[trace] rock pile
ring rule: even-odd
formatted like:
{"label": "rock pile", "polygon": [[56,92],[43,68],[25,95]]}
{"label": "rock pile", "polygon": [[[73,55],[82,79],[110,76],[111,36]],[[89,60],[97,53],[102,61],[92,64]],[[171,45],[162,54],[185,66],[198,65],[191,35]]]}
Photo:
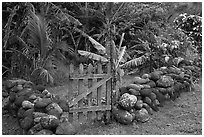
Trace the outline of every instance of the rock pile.
{"label": "rock pile", "polygon": [[115,119],[119,122],[123,124],[129,124],[133,122],[135,120],[141,122],[145,122],[149,120],[151,113],[152,115],[154,111],[159,111],[159,107],[163,106],[165,101],[170,100],[174,100],[180,96],[181,92],[186,92],[190,90],[191,86],[191,74],[188,70],[175,67],[162,67],[149,74],[144,74],[140,77],[134,77],[133,81],[134,82],[130,84],[119,89],[119,99],[116,104],[113,108],[113,114]]}
{"label": "rock pile", "polygon": [[35,135],[42,135],[63,134],[76,134],[76,129],[69,121],[68,123],[68,119],[65,114],[69,111],[69,107],[68,102],[64,99],[62,99],[57,95],[52,94],[42,86],[34,86],[31,82],[20,79],[16,79],[14,80],[8,80],[3,82],[3,90],[2,94],[3,98],[3,102],[2,107],[10,112],[12,115],[17,117],[19,121],[19,124],[24,131],[26,131],[26,134]]}

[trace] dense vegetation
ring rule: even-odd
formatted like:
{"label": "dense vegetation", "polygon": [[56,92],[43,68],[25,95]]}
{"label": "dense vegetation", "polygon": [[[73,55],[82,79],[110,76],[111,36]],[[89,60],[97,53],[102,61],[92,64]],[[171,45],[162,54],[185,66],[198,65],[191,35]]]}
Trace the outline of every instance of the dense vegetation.
{"label": "dense vegetation", "polygon": [[177,65],[182,61],[195,66],[199,71],[194,75],[198,77],[201,72],[202,40],[202,3],[152,3],[148,2],[128,3],[100,3],[78,2],[38,3],[40,2],[14,3],[4,2],[2,5],[2,39],[2,63],[3,79],[17,77],[32,81],[36,83],[51,84],[57,84],[61,79],[65,79],[63,74],[67,72],[67,66],[71,63],[77,66],[81,63],[87,64],[99,61],[106,63],[110,61],[114,63],[115,67],[118,72],[124,71],[129,72],[136,69],[139,71],[143,70],[151,72],[159,67],[171,65]]}

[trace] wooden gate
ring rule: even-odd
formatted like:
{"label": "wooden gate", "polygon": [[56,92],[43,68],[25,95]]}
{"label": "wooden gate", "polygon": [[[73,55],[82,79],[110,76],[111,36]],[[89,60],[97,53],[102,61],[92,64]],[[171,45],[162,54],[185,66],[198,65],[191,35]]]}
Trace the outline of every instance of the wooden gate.
{"label": "wooden gate", "polygon": [[[85,65],[81,64],[77,67],[71,64],[69,67],[69,80],[67,86],[64,86],[62,90],[64,91],[69,101],[69,105],[70,109],[69,113],[66,114],[69,116],[67,116],[70,122],[83,122],[98,119],[96,120],[101,120],[105,115],[106,119],[110,119],[111,102],[111,98],[112,86],[111,87],[112,82],[111,67],[110,63],[103,65],[99,63],[95,65],[90,64],[87,66],[83,66]],[[59,92],[59,89],[55,89],[53,90],[58,90]]]}

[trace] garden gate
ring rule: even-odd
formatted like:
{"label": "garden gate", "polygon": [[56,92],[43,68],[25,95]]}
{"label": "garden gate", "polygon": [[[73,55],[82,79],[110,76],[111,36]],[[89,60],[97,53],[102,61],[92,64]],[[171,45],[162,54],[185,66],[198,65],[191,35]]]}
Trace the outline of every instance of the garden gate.
{"label": "garden gate", "polygon": [[[62,88],[63,92],[65,92],[66,96],[69,101],[69,105],[70,109],[68,114],[67,112],[67,116],[70,122],[83,122],[98,119],[96,120],[101,120],[105,115],[106,119],[110,119],[111,103],[112,103],[111,99],[112,85],[112,80],[111,67],[110,63],[105,64],[107,65],[102,65],[101,63],[97,63],[97,64],[93,66],[94,65],[90,64],[86,66],[82,64],[81,64],[77,67],[73,66],[75,65],[70,64],[69,69],[69,79],[68,84],[67,86]],[[55,89],[51,89],[57,91],[59,91],[59,88]]]}

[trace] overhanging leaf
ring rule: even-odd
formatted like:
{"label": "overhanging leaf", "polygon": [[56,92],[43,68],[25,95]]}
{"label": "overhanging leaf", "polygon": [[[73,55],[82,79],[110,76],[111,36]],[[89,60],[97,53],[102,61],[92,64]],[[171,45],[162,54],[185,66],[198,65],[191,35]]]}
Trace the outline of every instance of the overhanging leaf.
{"label": "overhanging leaf", "polygon": [[88,38],[89,40],[93,45],[99,52],[99,53],[104,54],[106,53],[106,48],[99,43],[91,37],[89,35]]}
{"label": "overhanging leaf", "polygon": [[105,63],[108,62],[108,61],[109,60],[104,57],[100,55],[98,55],[94,53],[88,52],[89,51],[78,50],[78,52],[79,54],[88,58],[91,59],[98,61],[105,62]]}
{"label": "overhanging leaf", "polygon": [[149,55],[147,54],[143,55],[141,57],[133,59],[120,66],[120,68],[124,68],[122,69],[129,68],[134,68],[145,63],[149,58]]}

